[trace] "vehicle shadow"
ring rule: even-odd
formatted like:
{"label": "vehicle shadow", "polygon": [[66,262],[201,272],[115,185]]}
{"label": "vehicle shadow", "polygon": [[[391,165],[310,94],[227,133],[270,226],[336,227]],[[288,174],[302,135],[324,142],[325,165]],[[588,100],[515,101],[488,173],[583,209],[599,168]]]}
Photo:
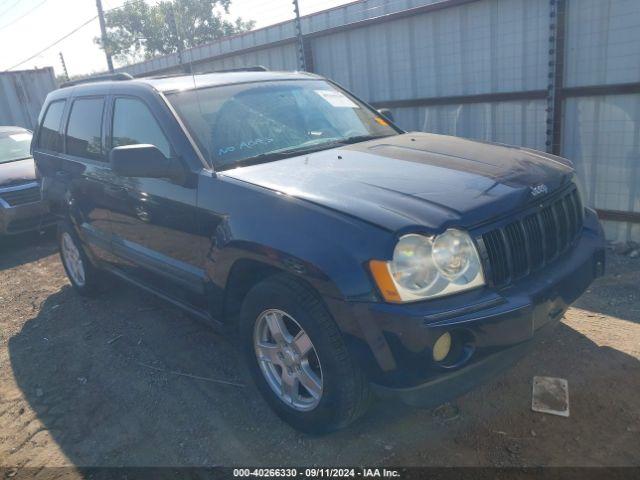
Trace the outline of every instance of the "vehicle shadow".
{"label": "vehicle shadow", "polygon": [[574,307],[589,311],[597,314],[610,315],[636,323],[640,323],[640,289],[637,284],[640,280],[640,259],[633,259],[623,255],[618,255],[608,252],[606,262],[607,274],[593,283],[588,292],[575,302]]}
{"label": "vehicle shadow", "polygon": [[55,253],[57,249],[55,238],[55,229],[50,228],[41,233],[39,232],[29,232],[17,235],[7,236],[0,236],[0,270],[9,269],[17,266],[35,261]]}
{"label": "vehicle shadow", "polygon": [[[599,345],[565,323],[506,374],[460,398],[450,412],[415,409],[387,401],[375,403],[365,418],[343,431],[317,437],[297,433],[276,418],[249,383],[233,343],[213,333],[209,327],[134,289],[120,289],[93,299],[82,299],[68,286],[46,299],[38,315],[30,320],[8,341],[10,363],[17,386],[42,427],[3,432],[8,442],[19,447],[5,460],[14,465],[48,463],[48,456],[33,457],[38,432],[45,430],[70,463],[77,466],[313,465],[524,465],[638,464],[637,433],[627,428],[638,423],[634,412],[640,411],[640,363],[634,355]],[[531,380],[534,375],[560,376],[570,381],[571,419],[564,419],[531,412]],[[509,450],[513,438],[518,438],[517,456]],[[224,382],[245,383],[243,387]]]}

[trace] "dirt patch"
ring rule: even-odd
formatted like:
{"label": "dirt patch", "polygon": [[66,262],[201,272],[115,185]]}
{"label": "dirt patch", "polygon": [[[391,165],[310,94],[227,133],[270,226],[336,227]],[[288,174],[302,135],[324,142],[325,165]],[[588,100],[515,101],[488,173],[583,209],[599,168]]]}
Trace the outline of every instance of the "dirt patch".
{"label": "dirt patch", "polygon": [[[377,402],[365,418],[348,429],[327,436],[311,437],[294,431],[277,419],[246,380],[233,344],[175,308],[133,288],[115,285],[109,292],[90,300],[79,298],[68,285],[51,235],[22,237],[0,243],[0,466],[77,466],[292,465],[462,465],[470,466],[615,465],[640,465],[640,260],[610,255],[607,277],[598,280],[569,312],[554,336],[543,342],[511,370],[446,407],[423,411],[392,402]],[[531,382],[534,375],[566,378],[569,383],[571,417],[564,418],[531,412]],[[242,386],[220,383],[215,380],[246,384]]]}

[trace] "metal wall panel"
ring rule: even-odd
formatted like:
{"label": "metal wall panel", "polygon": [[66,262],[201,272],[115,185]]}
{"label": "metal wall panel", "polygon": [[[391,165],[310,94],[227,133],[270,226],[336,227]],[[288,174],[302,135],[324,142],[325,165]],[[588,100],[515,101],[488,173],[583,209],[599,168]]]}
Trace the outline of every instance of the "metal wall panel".
{"label": "metal wall panel", "polygon": [[[382,104],[392,101],[546,90],[548,85],[549,61],[555,56],[549,49],[550,22],[556,21],[550,14],[550,0],[480,0],[460,3],[443,0],[365,0],[302,17],[302,29],[310,45],[315,71],[340,83],[365,100]],[[638,166],[640,155],[636,138],[639,123],[637,94],[565,99],[563,113],[562,154],[575,161],[588,186],[591,204],[602,209],[638,212]],[[640,81],[640,0],[567,0],[564,63],[564,85],[568,87],[605,85]],[[400,126],[409,130],[420,130],[545,149],[546,105],[544,99],[397,108],[393,111]],[[260,64],[273,69],[293,70],[298,66],[293,21],[217,41],[185,52],[182,58],[196,62],[196,71],[231,68]],[[137,75],[179,71],[177,55],[171,55],[122,69]],[[618,223],[607,226],[610,239],[640,238],[640,226]],[[434,10],[385,20],[384,15],[435,4]],[[369,25],[356,23],[368,19],[377,19]]]}
{"label": "metal wall panel", "polygon": [[[305,34],[313,33],[351,23],[405,10],[414,7],[438,3],[443,0],[367,0],[334,8],[303,17],[302,22],[302,29]],[[226,55],[244,49],[295,38],[295,31],[294,22],[290,20],[285,22],[230,37],[223,38],[214,42],[186,50],[182,56],[186,63],[190,57],[194,63],[215,56]],[[161,57],[115,69],[118,71],[125,71],[135,76],[143,76],[166,71],[179,65],[177,54],[171,54]]]}
{"label": "metal wall panel", "polygon": [[334,79],[369,101],[378,101],[542,89],[546,87],[548,28],[548,0],[490,0],[476,2],[460,6],[316,38],[313,42],[313,57],[316,72]]}
{"label": "metal wall panel", "polygon": [[422,107],[400,108],[392,109],[397,124],[407,130],[413,130],[465,137],[474,139],[528,147],[543,150],[545,139],[545,113],[546,103],[540,99],[530,101],[518,101]]}
{"label": "metal wall panel", "polygon": [[566,33],[566,60],[565,85],[570,86],[578,86],[623,83],[640,81],[640,0],[568,0],[567,8],[568,14]]}
{"label": "metal wall panel", "polygon": [[6,125],[19,126],[33,130],[37,124],[38,116],[42,105],[48,93],[57,88],[53,68],[48,67],[42,69],[4,72],[0,72],[0,125]]}
{"label": "metal wall panel", "polygon": [[284,45],[257,50],[237,55],[229,56],[196,64],[193,69],[197,73],[206,71],[239,68],[247,66],[261,65],[273,70],[283,70],[287,71],[296,70],[297,66],[297,49],[296,44],[292,43]]}
{"label": "metal wall panel", "polygon": [[[588,205],[601,209],[640,212],[640,95],[612,95],[608,96],[588,97],[568,99],[566,103],[565,130],[563,146],[563,154],[574,161],[579,175],[584,181]],[[637,224],[634,231],[630,224],[608,222],[608,233],[610,238],[628,238],[634,234],[640,234]]]}
{"label": "metal wall panel", "polygon": [[[359,2],[344,5],[306,16],[302,18],[302,28],[304,33],[313,33],[347,24],[378,17],[388,14],[402,11],[415,7],[439,3],[443,0],[367,0]],[[305,5],[305,0],[300,0],[300,6],[304,11]]]}

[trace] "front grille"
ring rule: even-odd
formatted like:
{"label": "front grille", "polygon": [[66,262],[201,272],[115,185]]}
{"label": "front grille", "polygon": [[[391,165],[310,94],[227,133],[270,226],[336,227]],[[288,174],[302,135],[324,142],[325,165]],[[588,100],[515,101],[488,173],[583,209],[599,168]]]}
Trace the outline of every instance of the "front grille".
{"label": "front grille", "polygon": [[37,184],[36,186],[15,190],[0,192],[0,196],[9,206],[17,206],[37,202],[41,200],[41,193],[40,188]]}
{"label": "front grille", "polygon": [[41,228],[43,229],[56,223],[57,219],[54,215],[47,213],[48,214],[43,214],[32,217],[16,219],[10,222],[7,227],[7,232],[12,234],[27,231],[37,230]]}
{"label": "front grille", "polygon": [[494,286],[503,286],[548,264],[569,248],[581,231],[583,223],[583,207],[578,193],[575,189],[559,199],[543,208],[538,212],[526,216],[510,223],[503,227],[490,230],[482,235],[488,263],[489,279]]}

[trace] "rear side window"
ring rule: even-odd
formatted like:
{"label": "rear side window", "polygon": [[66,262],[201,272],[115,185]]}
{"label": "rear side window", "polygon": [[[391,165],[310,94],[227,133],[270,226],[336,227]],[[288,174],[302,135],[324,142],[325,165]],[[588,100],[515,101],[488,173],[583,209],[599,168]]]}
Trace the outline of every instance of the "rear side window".
{"label": "rear side window", "polygon": [[135,144],[150,144],[156,146],[167,158],[171,157],[170,144],[154,117],[145,104],[140,100],[129,98],[116,98],[115,103],[113,117],[113,147]]}
{"label": "rear side window", "polygon": [[59,131],[62,115],[64,110],[65,100],[51,102],[47,109],[40,129],[38,140],[38,148],[49,151],[60,152],[62,143]]}
{"label": "rear side window", "polygon": [[104,98],[79,98],[74,101],[72,105],[66,132],[66,154],[92,159],[101,160],[103,154],[101,133],[104,104]]}

